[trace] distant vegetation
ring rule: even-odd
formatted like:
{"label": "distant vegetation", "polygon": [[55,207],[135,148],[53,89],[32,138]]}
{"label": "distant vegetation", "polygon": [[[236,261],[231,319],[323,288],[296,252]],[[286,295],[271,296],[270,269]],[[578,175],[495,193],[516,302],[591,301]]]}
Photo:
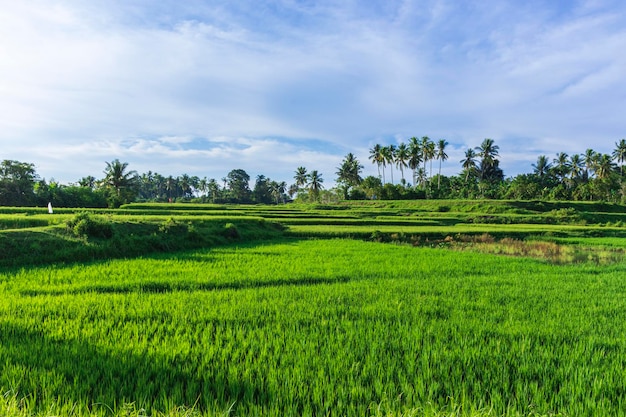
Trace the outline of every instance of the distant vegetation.
{"label": "distant vegetation", "polygon": [[552,159],[545,155],[540,155],[531,172],[506,179],[500,166],[499,147],[492,139],[487,138],[478,147],[466,149],[464,158],[458,162],[462,171],[456,176],[441,175],[442,164],[449,159],[447,152],[448,141],[441,139],[434,141],[425,136],[409,138],[408,144],[375,145],[370,150],[369,160],[377,167],[378,176],[361,177],[364,165],[351,153],[347,154],[335,173],[336,187],[325,189],[323,173],[298,166],[294,172],[293,183],[273,180],[261,174],[252,179],[244,169],[232,169],[221,181],[184,174],[179,176],[165,176],[151,171],[141,174],[129,169],[128,163],[117,160],[106,163],[103,179],[87,175],[70,186],[39,178],[33,163],[5,160],[0,164],[0,206],[45,206],[51,201],[54,207],[79,207],[94,208],[115,207],[132,202],[180,202],[281,204],[294,199],[301,202],[335,202],[343,200],[486,199],[542,200],[551,201],[593,201],[626,202],[626,180],[624,176],[624,164],[626,160],[626,138],[616,142],[614,151],[609,155],[587,149],[584,153],[571,155],[561,152]]}

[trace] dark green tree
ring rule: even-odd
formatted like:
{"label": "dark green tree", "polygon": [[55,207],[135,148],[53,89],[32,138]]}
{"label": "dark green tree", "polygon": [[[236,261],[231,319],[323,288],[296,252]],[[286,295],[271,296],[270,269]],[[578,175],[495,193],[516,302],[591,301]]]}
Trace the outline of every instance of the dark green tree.
{"label": "dark green tree", "polygon": [[104,171],[105,175],[102,184],[109,192],[109,196],[108,200],[111,207],[118,207],[123,204],[133,201],[137,193],[138,177],[136,171],[128,171],[128,163],[123,163],[116,159],[111,162],[106,162],[106,167]]}
{"label": "dark green tree", "polygon": [[[485,138],[479,147],[476,147],[477,156],[480,158],[479,175],[480,180],[492,183],[502,181],[504,177],[502,170],[499,167],[499,146],[495,145],[494,140],[489,138]],[[493,187],[489,186],[488,188],[492,191]]]}
{"label": "dark green tree", "polygon": [[352,153],[349,153],[343,160],[341,165],[336,173],[337,177],[337,182],[343,190],[344,198],[347,199],[351,188],[358,186],[362,182],[362,178],[360,175],[362,171],[363,167]]}
{"label": "dark green tree", "polygon": [[34,164],[21,162],[13,160],[3,160],[0,164],[0,205],[7,206],[29,206],[35,204],[35,196],[34,189],[36,181],[38,178]]}
{"label": "dark green tree", "polygon": [[250,176],[242,169],[236,169],[230,171],[225,179],[227,184],[228,194],[231,202],[240,203],[247,203],[251,201],[251,191],[249,187]]}
{"label": "dark green tree", "polygon": [[254,201],[255,203],[270,204],[273,200],[272,191],[270,187],[271,182],[268,178],[263,175],[258,175],[256,178],[255,185],[252,192]]}

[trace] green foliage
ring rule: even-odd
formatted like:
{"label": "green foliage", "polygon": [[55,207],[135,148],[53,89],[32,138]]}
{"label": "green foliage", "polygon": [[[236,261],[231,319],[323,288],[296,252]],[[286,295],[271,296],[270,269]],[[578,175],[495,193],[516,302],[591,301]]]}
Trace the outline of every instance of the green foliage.
{"label": "green foliage", "polygon": [[228,238],[232,239],[236,239],[240,237],[240,234],[236,226],[232,223],[227,223],[224,227],[223,235]]}
{"label": "green foliage", "polygon": [[21,162],[12,160],[3,160],[0,164],[0,206],[32,206],[35,200],[34,188],[35,180],[38,178],[35,169],[34,164]]}
{"label": "green foliage", "polygon": [[71,219],[66,222],[67,229],[70,230],[73,235],[77,237],[87,237],[105,239],[109,239],[113,237],[114,232],[112,222],[100,216],[95,216],[87,212],[79,212]]}

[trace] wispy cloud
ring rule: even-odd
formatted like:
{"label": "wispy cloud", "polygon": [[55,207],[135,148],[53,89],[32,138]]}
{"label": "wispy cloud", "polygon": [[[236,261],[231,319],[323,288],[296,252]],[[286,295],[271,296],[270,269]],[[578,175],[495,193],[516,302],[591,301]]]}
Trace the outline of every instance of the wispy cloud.
{"label": "wispy cloud", "polygon": [[626,5],[619,1],[539,2],[489,1],[477,3],[442,0],[367,2],[301,2],[296,0],[211,2],[196,0],[183,2],[107,1],[84,2],[56,1],[10,2],[0,10],[0,157],[35,162],[41,175],[71,182],[85,175],[99,175],[108,159],[120,158],[140,172],[151,170],[166,174],[188,174],[220,178],[233,168],[288,181],[299,164],[322,171],[329,182],[346,152],[355,152],[371,175],[376,168],[367,162],[367,148],[380,141],[426,135],[445,138],[452,144],[444,173],[457,174],[463,149],[478,145],[484,137],[493,137],[500,146],[506,175],[528,170],[539,154],[578,153],[589,147],[606,152],[626,133],[622,107],[626,97],[626,57]]}

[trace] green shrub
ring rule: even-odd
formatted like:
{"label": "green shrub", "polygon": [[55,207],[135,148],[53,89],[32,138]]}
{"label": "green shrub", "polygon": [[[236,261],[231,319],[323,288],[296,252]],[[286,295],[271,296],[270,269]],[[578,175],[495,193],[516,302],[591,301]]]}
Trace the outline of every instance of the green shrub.
{"label": "green shrub", "polygon": [[111,222],[101,217],[91,215],[87,212],[76,213],[74,217],[66,222],[66,227],[74,236],[81,237],[87,237],[109,239],[113,236],[113,227]]}
{"label": "green shrub", "polygon": [[227,223],[224,228],[223,234],[225,237],[235,239],[240,237],[240,234],[236,226],[232,223]]}

